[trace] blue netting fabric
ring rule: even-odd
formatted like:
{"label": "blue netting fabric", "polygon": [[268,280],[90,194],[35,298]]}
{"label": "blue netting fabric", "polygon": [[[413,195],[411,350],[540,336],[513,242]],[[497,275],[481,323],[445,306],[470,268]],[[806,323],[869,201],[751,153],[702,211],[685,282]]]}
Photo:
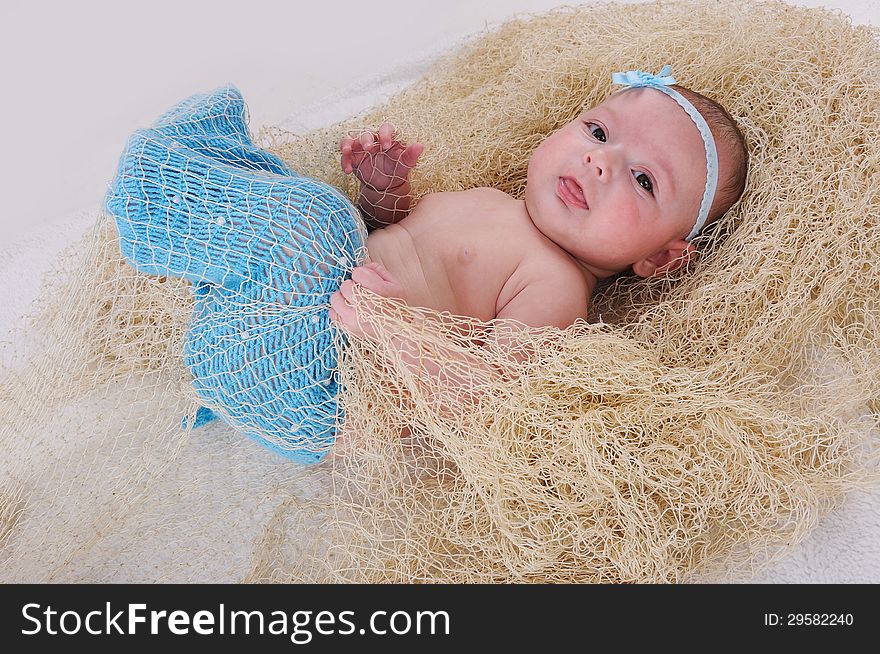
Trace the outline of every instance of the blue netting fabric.
{"label": "blue netting fabric", "polygon": [[284,456],[304,462],[318,462],[333,443],[338,417],[337,341],[328,315],[329,297],[363,258],[366,233],[357,210],[341,192],[326,183],[291,172],[279,158],[254,146],[246,126],[246,107],[239,91],[231,86],[206,94],[192,96],[162,116],[150,129],[137,130],[127,143],[106,199],[106,208],[116,219],[122,253],[132,266],[147,274],[184,277],[194,283],[195,307],[185,343],[185,363],[193,373],[193,386],[206,405],[190,426],[204,424],[215,411],[246,434]]}

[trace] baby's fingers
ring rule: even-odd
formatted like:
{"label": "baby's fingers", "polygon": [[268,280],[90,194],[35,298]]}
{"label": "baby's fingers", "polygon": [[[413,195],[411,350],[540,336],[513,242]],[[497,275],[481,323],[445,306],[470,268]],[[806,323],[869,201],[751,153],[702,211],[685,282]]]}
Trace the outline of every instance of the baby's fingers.
{"label": "baby's fingers", "polygon": [[424,145],[420,141],[406,148],[407,149],[401,154],[400,162],[408,169],[412,169],[417,163],[424,149]]}
{"label": "baby's fingers", "polygon": [[384,289],[385,281],[375,270],[365,266],[355,267],[352,273],[352,281],[376,293],[381,294]]}
{"label": "baby's fingers", "polygon": [[358,169],[364,161],[369,155],[359,139],[348,138],[343,140],[341,146],[342,150],[341,163],[343,170],[346,174],[350,174],[354,169]]}
{"label": "baby's fingers", "polygon": [[352,281],[377,294],[385,297],[401,299],[402,290],[400,286],[391,274],[381,264],[374,262],[370,262],[363,266],[356,267],[352,272]]}
{"label": "baby's fingers", "polygon": [[329,300],[330,304],[329,315],[333,322],[356,334],[360,332],[356,309],[347,301],[340,289],[335,292],[331,295]]}
{"label": "baby's fingers", "polygon": [[386,151],[390,149],[394,143],[393,141],[396,131],[395,127],[390,122],[384,122],[380,127],[378,131],[379,144],[382,150]]}
{"label": "baby's fingers", "polygon": [[340,141],[340,147],[341,157],[340,161],[344,174],[351,174],[353,169],[352,164],[352,145],[353,139],[345,138]]}
{"label": "baby's fingers", "polygon": [[373,154],[379,150],[379,145],[377,141],[377,135],[372,132],[362,132],[358,138],[357,141],[360,147],[365,151]]}
{"label": "baby's fingers", "polygon": [[362,144],[359,139],[355,139],[348,137],[343,139],[340,144],[341,153],[341,163],[343,170],[346,174],[350,174],[355,168],[359,167],[367,155]]}
{"label": "baby's fingers", "polygon": [[355,302],[354,293],[354,282],[351,280],[343,280],[338,291],[344,301],[350,306],[354,306]]}
{"label": "baby's fingers", "polygon": [[341,152],[345,152],[346,150],[351,151],[351,149],[354,139],[350,137],[346,136],[341,139],[339,144],[339,148]]}
{"label": "baby's fingers", "polygon": [[383,264],[376,261],[371,261],[360,267],[371,271],[383,281],[390,283],[397,283],[396,280]]}

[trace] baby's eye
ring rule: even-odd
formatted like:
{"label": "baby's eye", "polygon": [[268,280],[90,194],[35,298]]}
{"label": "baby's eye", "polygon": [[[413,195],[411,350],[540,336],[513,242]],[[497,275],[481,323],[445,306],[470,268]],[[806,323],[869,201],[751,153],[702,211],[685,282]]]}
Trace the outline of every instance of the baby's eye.
{"label": "baby's eye", "polygon": [[648,192],[653,194],[653,186],[650,177],[644,173],[638,172],[635,175],[636,180],[639,184],[643,188]]}
{"label": "baby's eye", "polygon": [[595,123],[587,122],[586,125],[592,136],[601,142],[606,142],[607,138],[603,128]]}

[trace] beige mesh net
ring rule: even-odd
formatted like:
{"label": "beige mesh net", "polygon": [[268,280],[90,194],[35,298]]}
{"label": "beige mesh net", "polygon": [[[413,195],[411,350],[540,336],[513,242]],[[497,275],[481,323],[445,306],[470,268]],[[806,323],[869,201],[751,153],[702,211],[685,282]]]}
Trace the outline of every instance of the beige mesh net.
{"label": "beige mesh net", "polygon": [[876,481],[880,408],[880,47],[877,32],[832,13],[769,2],[666,2],[642,5],[594,5],[513,20],[441,59],[421,80],[368,113],[304,135],[264,129],[258,140],[294,169],[358,194],[339,166],[339,138],[391,121],[406,140],[426,145],[411,178],[416,199],[425,193],[488,186],[522,197],[529,154],[544,137],[611,93],[611,72],[673,63],[677,77],[723,104],[743,128],[752,158],[745,196],[709,233],[698,238],[701,258],[672,280],[618,278],[593,298],[593,319],[568,328],[518,331],[484,344],[488,324],[374,297],[365,318],[380,335],[379,344],[356,338],[339,354],[340,402],[345,418],[335,455],[312,467],[282,459],[218,421],[196,430],[184,427],[199,405],[182,349],[192,312],[192,287],[187,281],[138,273],[121,258],[113,219],[100,217],[93,233],[68,251],[49,278],[38,307],[14,335],[0,379],[0,577],[5,581],[222,581],[672,582],[711,579],[749,571],[800,541],[847,491]]}

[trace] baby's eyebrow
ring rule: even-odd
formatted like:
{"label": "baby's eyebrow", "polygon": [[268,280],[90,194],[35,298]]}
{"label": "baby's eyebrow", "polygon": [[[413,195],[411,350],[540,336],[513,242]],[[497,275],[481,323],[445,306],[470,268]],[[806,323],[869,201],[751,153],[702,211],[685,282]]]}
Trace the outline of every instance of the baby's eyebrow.
{"label": "baby's eyebrow", "polygon": [[611,119],[615,120],[618,118],[617,114],[613,110],[608,107],[604,105],[598,105],[595,109],[608,114]]}
{"label": "baby's eyebrow", "polygon": [[612,110],[608,108],[603,104],[600,104],[585,110],[581,114],[581,118],[591,114],[601,113],[607,114],[614,121],[617,117],[616,113]]}

